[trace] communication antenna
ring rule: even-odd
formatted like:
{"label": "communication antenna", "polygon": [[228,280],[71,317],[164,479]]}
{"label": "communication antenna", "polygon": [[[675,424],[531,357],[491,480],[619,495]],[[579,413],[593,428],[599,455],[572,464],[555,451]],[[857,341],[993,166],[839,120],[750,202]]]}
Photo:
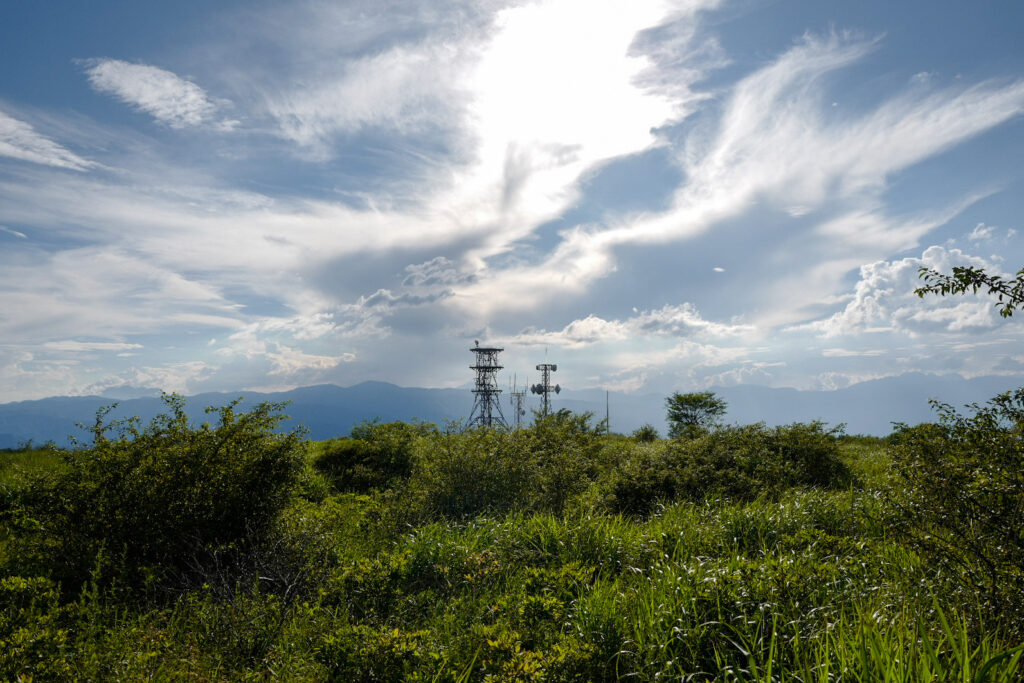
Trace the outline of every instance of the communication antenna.
{"label": "communication antenna", "polygon": [[518,389],[517,380],[514,375],[513,381],[510,387],[510,401],[513,407],[515,427],[518,430],[521,426],[522,420],[525,415],[525,408],[526,388]]}
{"label": "communication antenna", "polygon": [[474,404],[468,422],[468,427],[479,426],[492,427],[497,426],[508,427],[500,408],[499,395],[502,391],[498,388],[496,374],[503,366],[499,365],[498,354],[504,349],[495,347],[480,347],[479,341],[475,341],[475,346],[470,349],[475,355],[475,364],[469,368],[476,371],[476,377],[474,387],[472,391],[474,395]]}
{"label": "communication antenna", "polygon": [[536,366],[537,370],[541,371],[541,382],[530,387],[530,392],[541,395],[542,405],[541,416],[547,416],[550,410],[550,393],[553,392],[556,394],[560,393],[560,386],[556,384],[552,387],[550,381],[550,373],[558,370],[556,364],[543,363]]}

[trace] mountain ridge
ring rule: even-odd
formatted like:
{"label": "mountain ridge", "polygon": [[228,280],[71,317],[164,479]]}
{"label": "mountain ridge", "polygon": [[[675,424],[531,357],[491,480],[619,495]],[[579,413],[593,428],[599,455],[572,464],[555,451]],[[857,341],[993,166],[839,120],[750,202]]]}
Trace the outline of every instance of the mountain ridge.
{"label": "mountain ridge", "polygon": [[[918,423],[935,419],[929,400],[935,399],[960,407],[1017,388],[1024,382],[1011,376],[990,376],[965,379],[957,375],[908,374],[872,380],[831,391],[815,391],[748,385],[710,388],[728,402],[727,423],[765,422],[771,425],[820,420],[831,424],[846,423],[848,433],[889,434],[893,422]],[[439,423],[466,418],[472,407],[473,397],[469,390],[408,387],[372,380],[346,387],[330,384],[311,385],[283,392],[207,392],[187,397],[186,410],[192,420],[206,421],[205,406],[221,406],[241,397],[243,410],[263,401],[288,402],[284,412],[291,416],[290,426],[303,425],[314,440],[346,435],[354,424],[374,418],[385,421],[418,419]],[[0,404],[0,448],[11,448],[28,441],[68,444],[71,436],[86,436],[75,424],[92,424],[98,408],[118,404],[109,416],[110,420],[136,415],[146,422],[164,409],[159,397],[141,397],[118,400],[102,396],[64,396]],[[664,434],[664,395],[608,393],[612,431],[628,433],[645,423],[652,424]],[[555,408],[593,412],[598,420],[605,416],[605,392],[599,389],[565,390],[552,401]],[[501,408],[511,420],[511,409],[506,394],[501,394]]]}

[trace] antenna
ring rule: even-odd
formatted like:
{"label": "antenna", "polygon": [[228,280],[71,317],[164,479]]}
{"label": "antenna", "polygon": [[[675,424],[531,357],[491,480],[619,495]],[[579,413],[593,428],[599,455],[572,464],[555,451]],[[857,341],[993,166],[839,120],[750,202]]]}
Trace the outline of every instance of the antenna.
{"label": "antenna", "polygon": [[471,350],[475,355],[475,364],[469,368],[476,371],[476,377],[474,387],[472,391],[474,395],[474,404],[468,422],[468,426],[483,426],[488,427],[499,426],[504,427],[508,426],[501,412],[499,398],[501,391],[497,386],[496,372],[504,367],[499,365],[498,354],[504,349],[495,347],[481,347],[477,340]]}
{"label": "antenna", "polygon": [[510,401],[513,407],[515,427],[517,429],[521,428],[522,419],[525,415],[525,404],[526,392],[525,388],[518,390],[517,381],[515,374],[513,381],[510,387]]}
{"label": "antenna", "polygon": [[537,370],[541,371],[541,382],[530,387],[532,393],[541,395],[542,405],[542,416],[547,416],[550,410],[550,392],[560,393],[560,386],[556,384],[553,388],[550,383],[550,373],[558,370],[556,364],[543,363],[536,366]]}

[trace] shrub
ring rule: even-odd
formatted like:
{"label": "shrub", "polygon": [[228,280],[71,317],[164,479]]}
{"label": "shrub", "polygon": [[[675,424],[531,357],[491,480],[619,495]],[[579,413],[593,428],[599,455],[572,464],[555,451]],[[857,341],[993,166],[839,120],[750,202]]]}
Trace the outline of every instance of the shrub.
{"label": "shrub", "polygon": [[548,511],[558,514],[596,478],[600,463],[601,444],[599,434],[604,425],[591,425],[592,415],[560,411],[548,416],[538,418],[533,426],[509,432],[486,428],[474,429],[459,433],[434,434],[415,442],[411,478],[390,497],[393,511],[407,523],[438,519],[465,519],[486,513],[500,514],[518,510]]}
{"label": "shrub", "polygon": [[47,579],[40,577],[27,578],[13,576],[0,579],[0,677],[4,680],[31,680],[37,676],[43,681],[70,677],[68,632],[61,625],[57,586]]}
{"label": "shrub", "polygon": [[899,481],[890,496],[900,513],[901,528],[915,546],[942,569],[954,571],[968,591],[974,593],[985,612],[999,619],[1018,637],[1024,636],[1024,530],[1020,524],[1024,516],[1024,388],[994,398],[983,406],[971,405],[974,415],[963,415],[948,405],[933,401],[939,415],[939,423],[914,426],[898,425],[891,454]]}
{"label": "shrub", "polygon": [[852,479],[848,468],[840,459],[835,430],[827,430],[822,422],[813,422],[772,428],[759,424],[721,428],[687,440],[680,440],[654,445],[638,445],[623,455],[618,465],[603,483],[606,504],[619,513],[648,514],[659,504],[681,499],[699,502],[711,496],[743,501],[761,497],[776,498],[783,491],[797,486],[833,488],[849,484]]}
{"label": "shrub", "polygon": [[39,523],[39,531],[14,538],[18,554],[72,589],[82,585],[97,568],[108,578],[131,588],[172,578],[200,564],[212,548],[243,545],[263,532],[287,502],[303,464],[299,434],[274,432],[283,418],[280,404],[261,404],[247,413],[236,413],[237,401],[218,410],[219,424],[191,427],[180,396],[164,395],[167,412],[154,418],[148,427],[140,430],[137,419],[105,423],[110,408],[98,412],[91,448],[64,453],[65,469],[35,479],[23,493],[23,514]]}
{"label": "shrub", "polygon": [[648,443],[653,442],[659,439],[659,434],[656,428],[650,424],[644,424],[632,433],[632,438],[638,442],[643,443]]}
{"label": "shrub", "polygon": [[388,488],[400,480],[408,477],[411,471],[412,446],[416,438],[438,432],[436,426],[429,423],[414,423],[394,422],[382,424],[369,420],[358,425],[351,430],[351,438],[339,440],[330,444],[325,451],[314,458],[313,466],[330,479],[331,483],[340,491],[359,492]]}

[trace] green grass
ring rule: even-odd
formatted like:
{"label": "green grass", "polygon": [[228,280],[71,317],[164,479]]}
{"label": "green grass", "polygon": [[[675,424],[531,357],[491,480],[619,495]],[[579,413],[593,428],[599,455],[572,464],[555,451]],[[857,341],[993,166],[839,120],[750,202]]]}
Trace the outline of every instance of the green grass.
{"label": "green grass", "polygon": [[[611,514],[602,490],[630,454],[657,452],[664,444],[636,447],[631,439],[598,437],[596,450],[583,441],[569,441],[575,455],[557,454],[569,469],[591,480],[573,488],[553,475],[550,461],[536,461],[540,485],[569,487],[571,495],[538,497],[534,507],[509,505],[451,517],[403,513],[403,487],[342,494],[309,466],[272,529],[250,543],[234,565],[204,565],[201,579],[130,594],[95,577],[80,593],[64,597],[50,579],[11,576],[18,563],[0,556],[0,678],[48,680],[174,680],[557,681],[668,680],[826,683],[836,681],[1015,681],[1022,675],[1022,649],[969,603],[943,589],[957,578],[936,572],[898,535],[883,491],[893,473],[884,440],[848,436],[839,440],[839,457],[853,475],[845,487],[773,489],[754,497],[662,500],[646,514]],[[62,466],[53,453],[0,454],[0,480],[13,492],[28,473]],[[509,449],[503,466],[528,478],[514,458],[527,453],[529,442],[482,438],[472,443]],[[416,444],[410,481],[447,484],[435,471],[417,475],[422,459],[432,457],[425,440]],[[329,450],[336,442],[306,444],[307,464]],[[1,519],[6,534],[42,533],[21,528],[11,513]]]}
{"label": "green grass", "polygon": [[63,465],[59,451],[45,448],[31,448],[26,449],[0,450],[0,485],[19,486],[30,476],[60,469]]}

